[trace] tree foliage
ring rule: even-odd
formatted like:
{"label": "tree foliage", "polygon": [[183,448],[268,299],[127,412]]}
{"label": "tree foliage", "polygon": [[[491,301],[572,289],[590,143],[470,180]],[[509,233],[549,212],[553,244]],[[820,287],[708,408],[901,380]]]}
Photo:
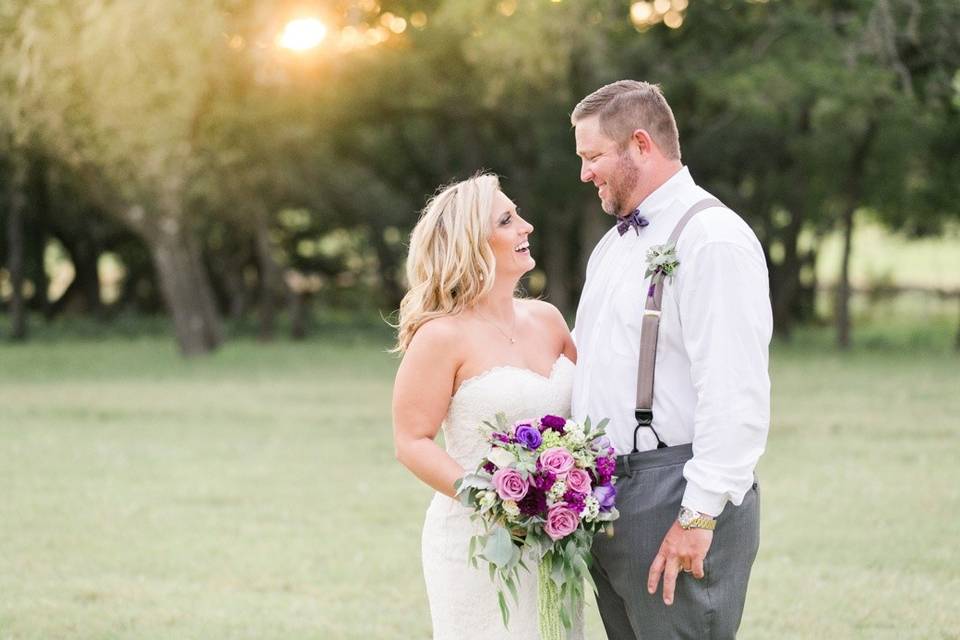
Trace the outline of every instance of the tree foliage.
{"label": "tree foliage", "polygon": [[[568,116],[577,100],[604,83],[628,76],[660,83],[677,115],[685,161],[697,179],[745,217],[757,231],[767,252],[777,327],[781,332],[812,316],[817,239],[838,228],[850,235],[857,210],[868,210],[891,227],[915,234],[937,233],[958,211],[960,176],[960,6],[948,0],[749,1],[691,0],[680,25],[631,24],[629,5],[618,0],[457,0],[403,1],[335,0],[321,9],[330,31],[323,45],[305,54],[279,50],[273,38],[297,8],[276,0],[134,3],[111,0],[55,2],[16,0],[0,8],[0,151],[11,167],[22,158],[41,158],[78,189],[49,189],[52,210],[71,210],[66,198],[90,204],[83,209],[135,235],[149,254],[184,351],[203,352],[220,343],[220,314],[238,317],[258,307],[262,336],[271,335],[275,309],[316,296],[335,304],[334,291],[357,290],[388,314],[402,295],[403,240],[426,199],[438,186],[485,168],[503,175],[503,187],[537,228],[533,249],[540,266],[527,285],[569,311],[576,304],[586,257],[606,223],[591,187],[580,184]],[[27,224],[53,237],[53,226],[27,215]],[[106,251],[120,234],[107,234],[96,251]]]}

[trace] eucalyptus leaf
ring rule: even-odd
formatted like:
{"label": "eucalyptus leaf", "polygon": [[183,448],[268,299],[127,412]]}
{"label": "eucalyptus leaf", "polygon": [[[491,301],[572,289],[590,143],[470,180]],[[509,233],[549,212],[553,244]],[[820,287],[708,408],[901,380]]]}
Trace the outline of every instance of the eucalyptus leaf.
{"label": "eucalyptus leaf", "polygon": [[560,607],[559,610],[560,615],[562,624],[566,630],[570,630],[572,627],[572,623],[568,612],[566,607]]}
{"label": "eucalyptus leaf", "polygon": [[468,558],[474,559],[475,554],[477,546],[479,539],[479,535],[474,535],[470,537],[468,548]]}
{"label": "eucalyptus leaf", "polygon": [[515,604],[519,607],[519,595],[517,587],[515,581],[512,577],[508,577],[504,582],[506,585],[512,597]]}
{"label": "eucalyptus leaf", "polygon": [[469,473],[459,480],[460,486],[457,492],[461,492],[469,488],[473,488],[483,490],[493,489],[494,486],[490,479],[476,473]]}
{"label": "eucalyptus leaf", "polygon": [[598,589],[591,572],[588,570],[583,576],[588,583],[591,587],[595,595],[598,593]]}
{"label": "eucalyptus leaf", "polygon": [[565,581],[563,566],[563,562],[557,560],[552,563],[550,576],[555,585],[559,588],[561,588]]}
{"label": "eucalyptus leaf", "polygon": [[509,532],[503,527],[498,526],[493,531],[487,540],[484,549],[484,557],[498,568],[503,568],[507,566],[511,559],[514,547]]}
{"label": "eucalyptus leaf", "polygon": [[512,554],[507,566],[507,570],[515,570],[515,568],[520,561],[521,557],[521,548],[515,545],[511,545],[512,549]]}

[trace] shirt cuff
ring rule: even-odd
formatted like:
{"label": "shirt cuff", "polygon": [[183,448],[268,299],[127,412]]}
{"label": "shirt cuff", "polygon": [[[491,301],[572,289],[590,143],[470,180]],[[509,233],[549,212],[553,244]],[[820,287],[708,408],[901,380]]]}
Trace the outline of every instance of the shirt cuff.
{"label": "shirt cuff", "polygon": [[727,497],[725,493],[721,492],[715,492],[706,490],[688,481],[681,503],[682,506],[692,509],[698,512],[716,517],[719,517],[727,501]]}

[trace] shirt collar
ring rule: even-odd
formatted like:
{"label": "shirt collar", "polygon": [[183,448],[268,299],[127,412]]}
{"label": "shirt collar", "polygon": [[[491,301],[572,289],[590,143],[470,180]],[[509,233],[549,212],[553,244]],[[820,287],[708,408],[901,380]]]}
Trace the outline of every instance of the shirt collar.
{"label": "shirt collar", "polygon": [[684,189],[695,186],[687,166],[684,166],[643,200],[637,208],[638,213],[649,221],[653,221],[657,215],[669,207],[669,206]]}

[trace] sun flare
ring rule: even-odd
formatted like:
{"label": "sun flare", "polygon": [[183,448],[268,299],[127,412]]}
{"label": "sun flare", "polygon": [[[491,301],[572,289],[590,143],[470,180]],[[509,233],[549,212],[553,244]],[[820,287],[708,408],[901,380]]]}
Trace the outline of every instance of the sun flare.
{"label": "sun flare", "polygon": [[279,46],[295,51],[305,51],[317,47],[325,38],[327,34],[327,27],[318,18],[300,18],[292,20],[286,24],[278,39]]}

